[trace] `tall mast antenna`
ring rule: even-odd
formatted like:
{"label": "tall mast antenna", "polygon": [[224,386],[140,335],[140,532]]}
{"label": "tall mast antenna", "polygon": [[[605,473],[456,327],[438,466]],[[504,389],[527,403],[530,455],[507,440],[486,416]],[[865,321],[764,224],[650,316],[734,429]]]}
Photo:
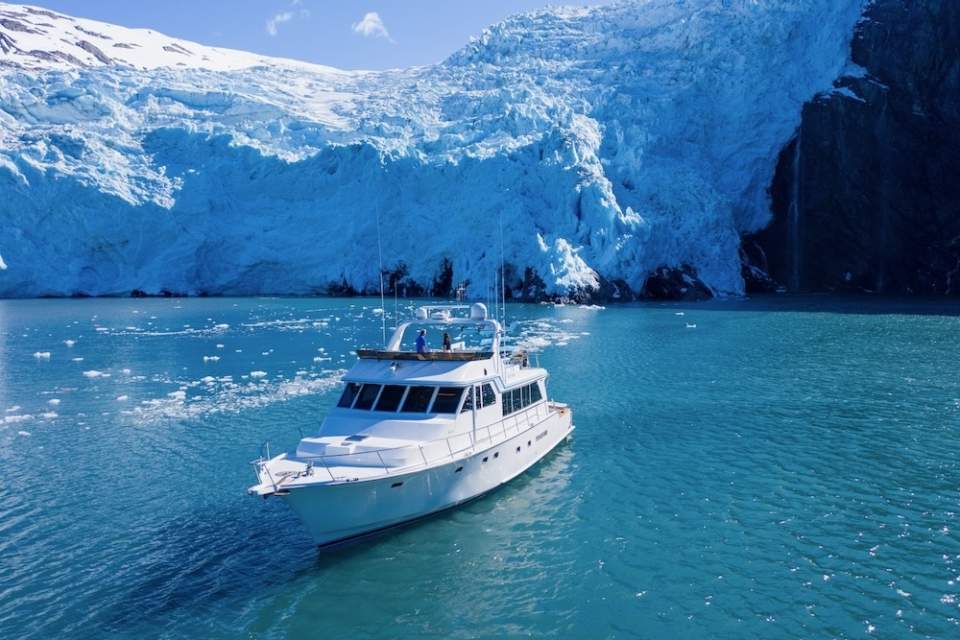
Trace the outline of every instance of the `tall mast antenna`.
{"label": "tall mast antenna", "polygon": [[381,232],[380,227],[380,206],[378,203],[376,217],[377,230],[378,250],[379,272],[379,281],[380,287],[381,303],[382,337],[382,341],[385,349],[387,344],[386,337],[385,303],[384,296],[384,288],[382,250]]}
{"label": "tall mast antenna", "polygon": [[502,325],[505,330],[506,324],[505,288],[505,276],[503,238],[502,207],[499,212],[499,230],[500,252],[500,263],[501,299]]}

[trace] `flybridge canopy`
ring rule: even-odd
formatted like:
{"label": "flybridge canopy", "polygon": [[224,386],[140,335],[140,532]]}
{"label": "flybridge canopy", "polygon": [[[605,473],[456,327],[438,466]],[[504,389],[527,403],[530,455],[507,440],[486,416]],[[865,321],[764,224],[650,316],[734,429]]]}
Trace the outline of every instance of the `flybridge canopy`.
{"label": "flybridge canopy", "polygon": [[462,349],[444,352],[430,352],[439,355],[444,354],[443,358],[437,359],[462,360],[485,359],[498,353],[501,329],[500,325],[496,320],[488,318],[486,306],[480,303],[469,305],[430,305],[419,307],[415,313],[415,320],[401,324],[396,330],[383,351],[364,350],[360,357],[388,358],[391,353],[401,353],[401,345],[405,331],[413,324],[430,326],[443,325],[470,325],[489,329],[492,334],[492,347],[483,351]]}

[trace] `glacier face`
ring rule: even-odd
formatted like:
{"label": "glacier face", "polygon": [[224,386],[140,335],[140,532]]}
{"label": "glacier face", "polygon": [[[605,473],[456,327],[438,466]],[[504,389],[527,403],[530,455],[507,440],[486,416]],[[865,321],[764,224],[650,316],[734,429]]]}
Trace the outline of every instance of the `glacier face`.
{"label": "glacier face", "polygon": [[378,226],[384,267],[428,288],[447,264],[454,282],[469,281],[469,295],[485,297],[498,271],[501,237],[510,287],[520,296],[524,275],[537,274],[546,293],[561,294],[618,281],[637,291],[657,266],[690,264],[716,293],[742,293],[738,252],[740,234],[762,227],[769,218],[768,190],[778,153],[798,126],[803,102],[829,87],[848,63],[850,40],[863,0],[636,0],[587,9],[551,9],[515,17],[494,26],[439,65],[381,72],[353,72],[217,49],[17,5],[0,4],[0,237],[0,296],[150,293],[167,291],[192,294],[318,293],[335,286],[372,291],[378,284]]}

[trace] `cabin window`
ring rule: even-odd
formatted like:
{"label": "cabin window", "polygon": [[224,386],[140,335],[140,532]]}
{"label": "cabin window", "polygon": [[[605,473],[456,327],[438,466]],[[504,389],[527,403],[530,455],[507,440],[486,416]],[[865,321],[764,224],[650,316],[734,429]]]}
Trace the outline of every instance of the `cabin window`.
{"label": "cabin window", "polygon": [[343,408],[350,408],[352,405],[360,389],[361,385],[356,383],[350,382],[346,386],[340,399],[338,402],[337,406]]}
{"label": "cabin window", "polygon": [[434,387],[426,386],[412,386],[409,390],[401,411],[411,413],[426,413],[434,393]]}
{"label": "cabin window", "polygon": [[398,409],[401,400],[405,391],[406,387],[399,385],[385,385],[378,400],[375,411],[394,412]]}
{"label": "cabin window", "polygon": [[[460,413],[471,411],[473,410],[474,406],[475,387],[470,387],[472,388],[468,388],[468,392],[467,394]],[[478,394],[477,396],[478,400],[479,398]]]}
{"label": "cabin window", "polygon": [[377,384],[364,384],[361,389],[354,407],[356,409],[367,410],[371,409],[381,389],[381,385]]}
{"label": "cabin window", "polygon": [[531,404],[536,403],[542,400],[542,395],[540,389],[539,383],[535,383],[531,385]]}
{"label": "cabin window", "polygon": [[492,387],[489,383],[485,383],[482,388],[482,398],[484,407],[490,406],[496,404],[496,395]]}
{"label": "cabin window", "polygon": [[444,414],[456,413],[458,407],[464,390],[463,388],[451,387],[441,387],[438,390],[432,411],[434,413],[446,413]]}
{"label": "cabin window", "polygon": [[541,400],[542,396],[538,383],[533,383],[523,387],[503,392],[502,396],[503,400],[503,415],[506,416],[510,414],[521,410]]}

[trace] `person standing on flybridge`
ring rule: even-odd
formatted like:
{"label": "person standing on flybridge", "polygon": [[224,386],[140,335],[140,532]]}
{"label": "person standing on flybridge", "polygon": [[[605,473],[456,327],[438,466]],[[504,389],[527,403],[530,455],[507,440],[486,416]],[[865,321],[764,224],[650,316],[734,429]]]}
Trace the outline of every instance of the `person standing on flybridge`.
{"label": "person standing on flybridge", "polygon": [[421,329],[416,340],[416,349],[417,353],[421,354],[426,353],[426,339],[425,337],[426,333],[425,329]]}

